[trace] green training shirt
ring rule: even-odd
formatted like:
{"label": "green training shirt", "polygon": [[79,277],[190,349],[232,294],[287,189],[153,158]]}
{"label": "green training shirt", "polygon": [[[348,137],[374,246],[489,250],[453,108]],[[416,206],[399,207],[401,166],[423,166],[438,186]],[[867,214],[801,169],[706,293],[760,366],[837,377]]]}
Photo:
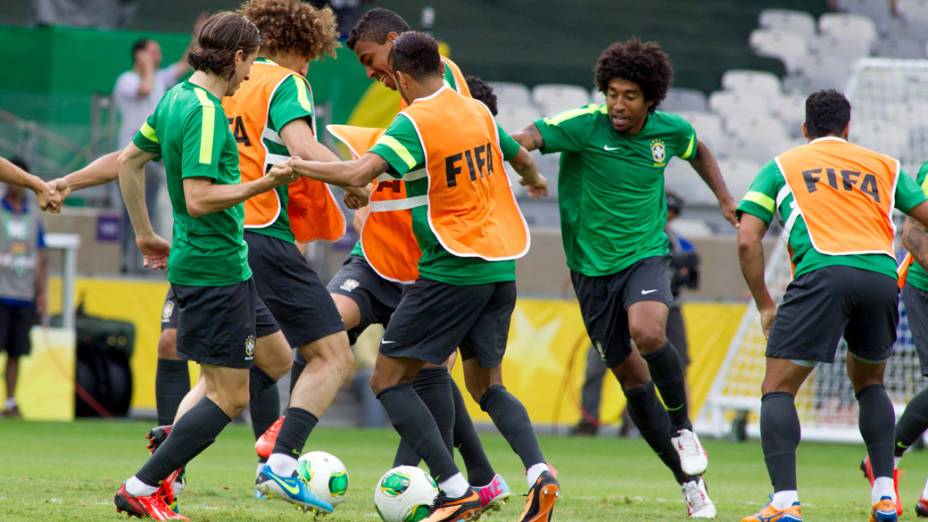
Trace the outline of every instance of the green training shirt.
{"label": "green training shirt", "polygon": [[562,237],[568,268],[587,276],[602,276],[617,273],[644,258],[669,255],[669,242],[664,230],[666,223],[666,199],[664,189],[664,170],[673,155],[689,161],[696,155],[697,139],[693,128],[683,117],[658,111],[649,114],[640,132],[635,135],[621,134],[613,129],[605,104],[593,104],[534,122],[544,140],[543,153],[561,152],[558,187]]}
{"label": "green training shirt", "polygon": [[[460,90],[454,75],[450,67],[446,66],[444,69],[444,73],[443,78],[445,85],[459,92]],[[350,253],[350,255],[364,258],[364,255],[360,239],[360,237]],[[500,134],[502,148],[503,147],[510,146],[512,145],[503,143],[504,139],[503,136],[504,132]],[[505,138],[507,138],[518,147],[519,146],[507,133]],[[503,150],[504,155],[507,153],[505,147]]]}
{"label": "green training shirt", "polygon": [[[784,232],[789,234],[788,238],[794,270],[794,279],[812,271],[829,266],[845,266],[884,274],[896,279],[896,259],[883,254],[832,255],[820,253],[813,248],[806,224],[801,213],[794,216],[794,197],[791,191],[782,196],[778,207],[776,203],[781,190],[786,186],[785,178],[776,162],[772,160],[762,167],[737,209],[738,213],[748,213],[762,220],[769,225],[777,211],[781,226],[794,218],[794,222],[789,230]],[[900,171],[894,197],[894,206],[904,213],[925,201],[926,197],[913,179],[904,172]]]}
{"label": "green training shirt", "polygon": [[[928,273],[916,260],[909,269],[906,279],[906,283],[910,284],[914,287],[924,291],[928,291]],[[916,177],[916,182],[920,187],[924,193],[928,194],[928,161],[920,167]]]}
{"label": "green training shirt", "polygon": [[[286,125],[295,120],[305,118],[312,129],[313,124],[314,104],[311,91],[305,79],[294,73],[284,80],[273,93],[269,106],[269,112],[267,127],[273,134],[269,137],[267,133],[261,138],[267,153],[290,157],[288,149],[279,141],[275,141],[271,136],[279,137],[279,133]],[[287,210],[288,202],[288,185],[281,185],[275,188],[281,203],[281,210],[276,220],[270,225],[260,228],[248,228],[248,231],[263,234],[290,242],[294,242],[295,238],[292,231]],[[273,62],[264,58],[258,58],[255,63],[264,63],[273,64]]]}
{"label": "green training shirt", "polygon": [[171,283],[193,286],[228,286],[247,280],[252,274],[248,261],[248,249],[243,237],[244,209],[241,203],[221,211],[196,218],[188,215],[182,181],[187,178],[207,178],[216,184],[236,184],[240,182],[239,160],[236,142],[231,132],[220,100],[204,89],[185,80],[166,92],[153,113],[134,136],[133,143],[142,150],[161,155],[165,167],[167,187],[173,209],[173,238],[166,276]]}
{"label": "green training shirt", "polygon": [[[444,249],[432,231],[428,221],[428,209],[427,204],[412,208],[413,231],[422,253],[418,266],[420,277],[458,286],[474,285],[515,280],[515,260],[489,261],[476,257],[458,257]],[[425,167],[425,155],[414,125],[405,115],[399,114],[370,151],[382,157],[390,165],[390,174],[400,179],[405,174]],[[519,151],[519,145],[497,125],[504,159],[511,160]],[[408,197],[427,195],[429,182],[428,177],[405,182]],[[504,149],[501,143],[507,143]]]}

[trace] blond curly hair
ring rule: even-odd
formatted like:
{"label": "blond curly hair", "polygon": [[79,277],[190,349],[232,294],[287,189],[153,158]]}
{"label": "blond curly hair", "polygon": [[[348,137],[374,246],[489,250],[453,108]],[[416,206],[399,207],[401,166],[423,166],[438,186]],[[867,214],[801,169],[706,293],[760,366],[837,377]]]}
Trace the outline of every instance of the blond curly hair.
{"label": "blond curly hair", "polygon": [[335,51],[339,45],[336,18],[331,8],[327,7],[319,9],[298,0],[250,0],[241,6],[239,13],[255,24],[261,32],[261,53],[274,54],[291,52],[317,59],[324,55],[335,56]]}

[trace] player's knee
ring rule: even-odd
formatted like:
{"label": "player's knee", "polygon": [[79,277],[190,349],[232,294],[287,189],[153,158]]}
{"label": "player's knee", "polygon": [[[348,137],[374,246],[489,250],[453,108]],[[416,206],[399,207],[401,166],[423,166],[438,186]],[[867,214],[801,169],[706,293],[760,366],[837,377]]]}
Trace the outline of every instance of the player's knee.
{"label": "player's knee", "polygon": [[241,414],[249,404],[249,390],[247,386],[240,389],[229,390],[223,395],[220,406],[231,418],[234,418]]}
{"label": "player's knee", "polygon": [[636,346],[641,353],[650,353],[656,351],[666,344],[667,340],[664,329],[657,324],[648,324],[631,329],[631,334]]}
{"label": "player's knee", "polygon": [[488,383],[480,382],[475,383],[469,382],[466,385],[469,394],[474,401],[479,404],[481,402],[489,388],[490,387]]}
{"label": "player's knee", "polygon": [[388,376],[379,373],[375,370],[372,374],[369,383],[370,388],[375,395],[379,395],[383,391],[399,383],[399,381]]}
{"label": "player's knee", "polygon": [[158,358],[161,359],[178,360],[176,348],[176,329],[169,328],[162,331],[159,339],[157,348]]}

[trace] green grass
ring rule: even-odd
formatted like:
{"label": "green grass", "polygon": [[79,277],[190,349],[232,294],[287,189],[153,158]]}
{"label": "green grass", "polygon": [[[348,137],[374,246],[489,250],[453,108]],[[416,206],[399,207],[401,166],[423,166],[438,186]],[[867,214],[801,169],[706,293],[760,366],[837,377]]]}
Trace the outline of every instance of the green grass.
{"label": "green grass", "polygon": [[[146,459],[143,436],[150,424],[131,422],[34,423],[0,420],[0,520],[118,520],[111,499],[120,482],[132,474]],[[543,437],[541,443],[548,459],[558,467],[563,490],[555,519],[563,521],[686,520],[681,496],[669,473],[641,440],[585,439]],[[252,436],[248,426],[232,425],[188,469],[188,487],[181,500],[184,513],[200,521],[269,520],[307,520],[311,518],[278,501],[256,501],[251,497],[255,465]],[[807,520],[863,520],[869,506],[869,489],[856,467],[863,452],[860,446],[811,444],[801,445],[799,459],[801,498]],[[343,460],[351,474],[348,496],[327,521],[378,521],[373,508],[372,489],[379,476],[390,466],[397,438],[391,430],[368,431],[321,428],[311,436],[309,447],[331,452]],[[770,489],[759,445],[755,442],[740,444],[722,441],[704,441],[712,459],[707,479],[722,521],[736,520],[760,507]],[[518,494],[526,488],[520,463],[499,436],[482,436],[492,461]],[[912,507],[928,470],[925,455],[911,454],[903,465],[909,471],[901,492],[907,508],[905,518],[914,519]],[[518,495],[503,511],[486,518],[493,520],[515,520],[522,509]]]}

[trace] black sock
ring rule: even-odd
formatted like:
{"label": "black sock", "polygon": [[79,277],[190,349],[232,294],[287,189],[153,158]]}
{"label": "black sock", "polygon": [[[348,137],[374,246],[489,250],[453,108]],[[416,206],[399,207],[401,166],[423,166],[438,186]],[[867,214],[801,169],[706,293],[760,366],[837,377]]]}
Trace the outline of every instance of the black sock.
{"label": "black sock", "polygon": [[173,471],[184,466],[210,445],[231,420],[215,403],[204,397],[175,424],[169,436],[136,474],[141,481],[150,486],[156,486]]}
{"label": "black sock", "polygon": [[536,464],[545,462],[527,412],[521,402],[516,398],[503,386],[498,384],[490,386],[480,401],[480,408],[489,414],[494,424],[521,460],[526,469]]}
{"label": "black sock", "polygon": [[444,444],[436,422],[410,384],[399,384],[382,391],[378,396],[389,416],[394,427],[402,439],[408,442],[417,455],[421,456],[428,466],[432,476],[439,482],[446,480],[459,472],[454,462],[453,457]]}
{"label": "black sock", "polygon": [[318,422],[318,418],[311,413],[303,409],[294,407],[286,409],[284,422],[281,428],[272,453],[280,453],[299,459],[306,441],[311,432]]}
{"label": "black sock", "polygon": [[874,477],[892,477],[894,465],[893,452],[893,435],[891,428],[895,421],[894,409],[883,384],[867,386],[855,393],[859,406],[859,428],[868,450]]}
{"label": "black sock", "polygon": [[190,390],[190,379],[187,361],[164,359],[158,358],[157,363],[155,388],[158,425],[169,425],[173,423],[178,408],[184,397]]}
{"label": "black sock", "polygon": [[643,386],[622,390],[627,400],[627,410],[630,417],[637,427],[641,435],[666,466],[671,470],[678,483],[682,484],[689,479],[682,470],[678,454],[674,448],[671,439],[672,435],[669,417],[657,396],[653,382],[649,382]]}
{"label": "black sock", "polygon": [[895,427],[895,442],[894,451],[896,457],[901,457],[907,449],[921,437],[928,428],[928,387],[914,396],[906,406]]}
{"label": "black sock", "polygon": [[774,392],[763,395],[760,416],[760,424],[762,447],[769,475],[775,492],[780,491],[797,489],[796,468],[796,450],[801,438],[801,429],[793,395],[785,392]]}
{"label": "black sock", "polygon": [[454,446],[457,447],[466,467],[469,483],[474,486],[483,486],[489,484],[495,475],[495,471],[490,463],[471,419],[467,411],[463,396],[458,386],[452,380],[452,388],[454,403],[455,418],[454,423]]}
{"label": "black sock", "polygon": [[299,378],[303,371],[306,366],[306,363],[297,349],[294,359],[291,370],[290,390],[290,394],[293,395],[293,390]]}
{"label": "black sock", "polygon": [[684,368],[677,349],[668,341],[657,351],[643,355],[648,365],[652,379],[658,390],[670,417],[671,427],[674,434],[678,431],[684,429],[692,430],[692,424],[689,418],[686,393]]}
{"label": "black sock", "polygon": [[280,397],[275,381],[257,366],[253,366],[250,370],[249,382],[250,400],[249,406],[253,431],[256,439],[268,429],[277,419],[280,415]]}
{"label": "black sock", "polygon": [[[429,410],[435,420],[443,439],[449,452],[453,452],[453,436],[455,417],[453,397],[453,381],[448,370],[443,368],[422,368],[412,385],[414,390]],[[394,466],[407,465],[416,466],[420,459],[409,444],[401,440],[394,461]]]}

